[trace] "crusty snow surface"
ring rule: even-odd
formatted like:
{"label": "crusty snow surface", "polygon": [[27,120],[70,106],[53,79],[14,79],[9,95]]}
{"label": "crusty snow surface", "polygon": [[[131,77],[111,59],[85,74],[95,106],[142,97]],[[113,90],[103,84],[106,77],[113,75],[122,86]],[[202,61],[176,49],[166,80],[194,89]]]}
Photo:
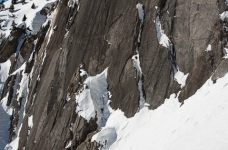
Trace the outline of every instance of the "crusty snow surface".
{"label": "crusty snow surface", "polygon": [[224,77],[218,80],[214,85],[210,78],[193,96],[186,100],[182,106],[178,101],[175,94],[172,94],[169,99],[166,99],[164,104],[155,110],[149,110],[146,106],[142,109],[132,118],[126,118],[121,110],[113,110],[110,108],[111,113],[106,125],[100,132],[93,136],[92,141],[96,141],[101,143],[106,144],[102,149],[119,150],[150,150],[154,149],[159,150],[226,150],[228,147],[228,116],[227,118],[228,110],[228,74]]}

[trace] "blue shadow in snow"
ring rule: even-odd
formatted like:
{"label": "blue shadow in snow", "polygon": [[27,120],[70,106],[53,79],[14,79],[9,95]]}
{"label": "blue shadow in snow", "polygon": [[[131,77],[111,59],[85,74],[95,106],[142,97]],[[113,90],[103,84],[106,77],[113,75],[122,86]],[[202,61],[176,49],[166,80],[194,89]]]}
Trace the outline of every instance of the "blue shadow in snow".
{"label": "blue shadow in snow", "polygon": [[4,3],[5,2],[9,0],[0,0],[0,3]]}

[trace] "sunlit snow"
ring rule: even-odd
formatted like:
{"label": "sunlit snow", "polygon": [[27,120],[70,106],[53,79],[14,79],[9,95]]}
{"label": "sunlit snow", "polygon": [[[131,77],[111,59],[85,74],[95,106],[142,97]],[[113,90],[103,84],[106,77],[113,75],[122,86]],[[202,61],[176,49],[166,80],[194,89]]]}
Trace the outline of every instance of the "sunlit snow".
{"label": "sunlit snow", "polygon": [[33,116],[32,114],[29,118],[28,116],[28,125],[31,129],[33,126]]}
{"label": "sunlit snow", "polygon": [[[14,11],[13,13],[9,12],[9,8],[11,4],[11,0],[7,0],[9,1],[4,2],[5,8],[5,10],[0,12],[1,19],[4,20],[6,20],[1,23],[1,25],[4,25],[3,30],[0,30],[0,33],[5,34],[6,34],[7,37],[10,34],[11,30],[10,30],[13,19],[17,25],[19,25],[24,22],[22,20],[25,14],[27,18],[25,22],[26,26],[30,28],[32,30],[33,28],[35,33],[37,32],[37,28],[39,28],[44,20],[44,17],[40,17],[35,15],[40,15],[36,13],[39,12],[47,3],[51,3],[56,1],[58,0],[35,0],[31,1],[27,0],[25,4],[23,6],[22,2],[18,2],[17,4],[14,4]],[[33,9],[31,7],[33,3],[34,3],[36,7],[37,8]],[[14,16],[15,17],[10,17],[10,16]]]}
{"label": "sunlit snow", "polygon": [[[145,103],[145,99],[143,93],[143,79],[142,81],[143,76],[142,69],[141,69],[139,57],[140,57],[139,52],[139,48],[138,45],[135,52],[136,54],[132,56],[133,65],[137,72],[139,79],[138,84],[138,88],[140,96],[139,102],[139,106],[138,110],[140,110],[143,106],[144,108]],[[144,14],[145,16],[144,12],[143,5],[139,3],[136,6],[137,11],[138,9],[138,17],[140,20],[140,25],[138,37],[138,40],[137,41],[139,45],[141,41],[142,28],[144,21]]]}
{"label": "sunlit snow", "polygon": [[144,14],[143,5],[139,3],[136,5],[136,7],[138,11],[139,18],[141,22],[144,22]]}
{"label": "sunlit snow", "polygon": [[174,75],[174,79],[181,85],[181,89],[182,88],[185,86],[187,77],[188,77],[188,72],[185,76],[184,73],[178,70]]}
{"label": "sunlit snow", "polygon": [[111,114],[106,125],[100,132],[93,136],[92,141],[96,141],[104,144],[102,150],[124,150],[128,149],[135,150],[149,150],[153,149],[160,150],[226,150],[228,146],[228,132],[227,128],[228,120],[227,116],[228,112],[228,97],[227,93],[228,87],[228,74],[224,77],[218,80],[214,85],[210,78],[193,96],[186,100],[182,106],[178,101],[178,99],[175,94],[172,94],[169,99],[166,99],[164,104],[155,110],[150,110],[146,107],[140,110],[134,117],[127,119],[124,115],[124,113],[119,110],[115,111],[111,110]]}
{"label": "sunlit snow", "polygon": [[224,57],[222,58],[228,59],[228,49],[226,48],[224,48],[224,50],[226,53]]}
{"label": "sunlit snow", "polygon": [[95,118],[96,115],[98,119],[97,122],[98,126],[101,127],[105,125],[110,113],[108,108],[108,92],[107,87],[108,89],[107,78],[107,74],[108,68],[101,73],[95,76],[89,76],[85,70],[81,69],[81,74],[79,75],[83,76],[86,75],[87,77],[83,84],[83,88],[76,94],[76,101],[77,105],[76,110],[77,113],[88,121],[88,123],[91,118]]}
{"label": "sunlit snow", "polygon": [[212,47],[211,49],[211,44],[209,44],[205,51],[207,52],[211,51]]}
{"label": "sunlit snow", "polygon": [[66,149],[71,147],[72,143],[72,141],[69,141],[69,142],[65,148],[66,148]]}
{"label": "sunlit snow", "polygon": [[[157,33],[157,36],[159,44],[167,48],[169,48],[170,42],[170,41],[166,34],[165,35],[163,28],[162,30],[161,22],[159,16],[159,14],[156,18],[156,20],[154,21]],[[158,7],[155,7],[155,8],[157,11],[158,12],[159,12]]]}
{"label": "sunlit snow", "polygon": [[8,76],[10,67],[11,67],[11,63],[10,60],[8,60],[4,63],[0,63],[0,96],[2,93],[2,89],[3,91],[4,84]]}
{"label": "sunlit snow", "polygon": [[220,14],[220,19],[223,21],[225,21],[226,18],[227,20],[228,16],[228,11],[224,11],[224,12]]}
{"label": "sunlit snow", "polygon": [[[21,73],[22,77],[22,78],[19,84],[19,90],[18,88],[15,95],[18,95],[16,101],[19,102],[20,97],[21,99],[21,107],[19,113],[18,112],[19,118],[18,123],[16,127],[14,127],[14,131],[15,135],[12,142],[6,145],[5,150],[16,150],[18,149],[19,135],[23,124],[23,120],[25,116],[25,111],[24,111],[27,101],[27,97],[29,92],[28,85],[28,81],[29,77],[27,73],[25,73],[25,71],[26,63],[24,63],[18,70],[13,73],[17,74]],[[29,125],[32,125],[31,122],[29,122]],[[31,121],[32,118],[30,118],[29,121]]]}

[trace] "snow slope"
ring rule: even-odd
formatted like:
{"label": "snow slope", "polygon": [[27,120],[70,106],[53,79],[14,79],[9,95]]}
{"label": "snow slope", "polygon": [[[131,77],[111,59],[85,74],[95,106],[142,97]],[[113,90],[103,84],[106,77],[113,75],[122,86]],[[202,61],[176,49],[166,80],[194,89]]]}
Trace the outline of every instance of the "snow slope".
{"label": "snow slope", "polygon": [[[3,108],[2,107],[0,102],[0,148],[1,150],[4,149],[4,148],[8,141],[9,135],[9,130],[8,130],[10,126],[10,115],[7,114]],[[5,82],[8,76],[9,71],[11,64],[10,60],[6,61],[5,63],[1,63],[0,66],[0,95],[1,95]]]}
{"label": "snow slope", "polygon": [[[20,82],[18,82],[20,88],[16,90],[16,95],[18,95],[17,99],[15,99],[18,103],[19,101],[19,99],[22,98],[21,101],[21,106],[20,110],[18,114],[19,115],[18,122],[17,126],[15,128],[14,126],[14,130],[15,136],[13,138],[12,142],[7,144],[5,148],[5,150],[16,150],[18,149],[19,139],[20,138],[19,135],[20,132],[22,127],[24,116],[25,118],[25,107],[27,102],[27,98],[29,91],[28,87],[28,83],[29,77],[27,73],[25,73],[26,63],[24,63],[20,68],[13,73],[11,74],[19,74],[22,70],[22,78]],[[11,111],[12,112],[13,107],[9,107],[9,108]],[[29,122],[30,128],[31,126],[31,124]],[[30,117],[29,121],[32,119]],[[6,108],[8,107],[6,106],[5,106]],[[4,109],[4,104],[3,107]]]}
{"label": "snow slope", "polygon": [[[23,5],[20,0],[18,0],[17,4],[14,5],[14,11],[13,13],[9,12],[9,8],[11,4],[11,0],[6,0],[8,1],[4,2],[5,7],[5,11],[1,11],[0,14],[1,20],[5,20],[1,23],[0,23],[2,27],[2,30],[0,30],[0,34],[6,34],[7,38],[11,31],[10,29],[13,21],[14,20],[17,25],[20,25],[22,22],[23,16],[26,15],[27,19],[25,22],[27,27],[28,27],[35,30],[34,32],[36,33],[37,32],[37,28],[41,28],[40,27],[45,20],[44,20],[45,18],[41,16],[36,12],[39,12],[43,7],[49,3],[51,3],[56,1],[58,0],[31,0],[25,0],[26,4]],[[37,8],[33,9],[31,7],[33,3],[34,3],[36,7]],[[13,17],[9,17],[13,15],[15,16]],[[36,17],[36,19],[37,20],[33,19]],[[38,15],[37,18],[36,15],[37,15]]]}
{"label": "snow slope", "polygon": [[0,63],[0,96],[2,92],[2,91],[4,87],[4,84],[8,76],[11,64],[10,60],[8,60],[4,63]]}
{"label": "snow slope", "polygon": [[153,149],[160,150],[224,150],[228,148],[228,116],[227,118],[228,110],[228,97],[227,93],[228,89],[228,73],[225,77],[218,79],[215,85],[210,79],[191,97],[185,101],[184,105],[181,106],[175,94],[171,95],[170,98],[165,100],[165,103],[155,110],[150,110],[146,107],[140,110],[134,117],[127,119],[124,115],[124,113],[119,110],[114,111],[110,109],[111,114],[106,124],[99,133],[93,136],[92,141],[96,141],[101,143],[106,144],[102,149],[119,150],[125,150],[129,149],[134,150],[149,150]]}
{"label": "snow slope", "polygon": [[10,125],[10,117],[4,110],[0,105],[0,149],[3,150],[8,141],[9,135],[10,133],[8,129],[9,129]]}
{"label": "snow slope", "polygon": [[107,74],[108,68],[106,68],[103,72],[95,76],[89,76],[86,71],[83,70],[85,69],[80,69],[81,73],[80,75],[82,76],[86,75],[87,77],[83,84],[83,88],[76,94],[76,101],[77,105],[76,110],[77,113],[88,121],[88,123],[91,118],[95,118],[96,115],[98,119],[97,122],[98,126],[101,127],[105,126],[105,125],[110,113],[108,107],[108,92],[107,88],[108,88],[107,78]]}

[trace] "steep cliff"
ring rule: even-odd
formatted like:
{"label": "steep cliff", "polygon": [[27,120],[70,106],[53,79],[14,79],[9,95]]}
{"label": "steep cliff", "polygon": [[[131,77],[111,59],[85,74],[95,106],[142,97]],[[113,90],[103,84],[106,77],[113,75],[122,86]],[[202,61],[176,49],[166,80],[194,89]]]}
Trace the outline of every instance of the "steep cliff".
{"label": "steep cliff", "polygon": [[70,149],[101,149],[108,145],[107,150],[116,139],[108,138],[103,141],[90,140],[97,136],[108,120],[113,110],[122,111],[127,119],[143,112],[145,107],[154,110],[160,107],[174,92],[181,105],[185,105],[185,100],[194,95],[210,77],[214,84],[218,78],[224,77],[228,70],[227,63],[227,17],[226,13],[227,7],[225,0],[143,0],[59,0],[38,12],[47,16],[46,20],[37,32],[31,32],[29,28],[20,25],[1,41],[0,60],[0,68],[1,80],[0,84],[1,104],[11,121],[9,140],[5,149],[47,150]]}

